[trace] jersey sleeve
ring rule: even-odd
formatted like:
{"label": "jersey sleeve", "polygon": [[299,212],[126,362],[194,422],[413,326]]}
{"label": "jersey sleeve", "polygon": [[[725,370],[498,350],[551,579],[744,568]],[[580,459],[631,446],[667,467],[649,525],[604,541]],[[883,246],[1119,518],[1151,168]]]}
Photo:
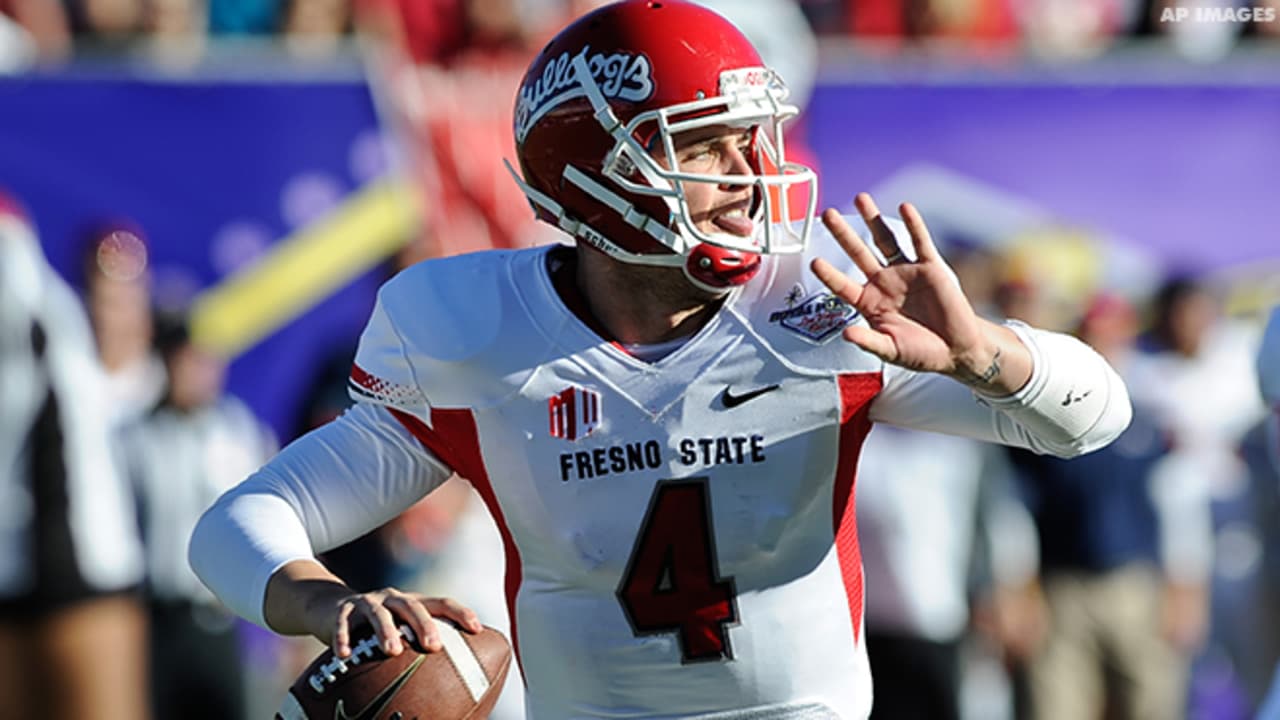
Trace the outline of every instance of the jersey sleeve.
{"label": "jersey sleeve", "polygon": [[893,366],[885,367],[885,388],[871,406],[871,420],[900,426],[954,435],[1028,449],[1038,453],[1072,458],[1111,443],[1128,425],[1132,413],[1125,385],[1113,368],[1100,355],[1079,340],[1063,334],[1034,329],[1012,321],[1009,325],[1033,354],[1032,376],[1019,392],[1003,398],[983,397],[948,377],[933,373],[917,373]]}
{"label": "jersey sleeve", "polygon": [[236,613],[266,628],[262,605],[268,580],[280,567],[293,560],[306,559],[351,540],[387,522],[444,482],[452,471],[427,450],[388,409],[360,403],[338,419],[298,439],[241,484],[224,494],[201,518],[190,540],[189,555],[191,566],[206,585]]}

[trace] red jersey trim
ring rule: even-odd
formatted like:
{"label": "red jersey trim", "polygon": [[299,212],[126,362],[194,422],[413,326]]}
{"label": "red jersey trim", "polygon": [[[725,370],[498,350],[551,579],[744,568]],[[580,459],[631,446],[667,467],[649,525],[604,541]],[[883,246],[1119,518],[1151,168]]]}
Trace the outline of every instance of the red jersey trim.
{"label": "red jersey trim", "polygon": [[428,449],[462,477],[470,482],[480,495],[496,524],[503,542],[506,562],[505,591],[510,626],[511,642],[523,676],[523,664],[520,656],[515,602],[522,580],[522,563],[520,554],[498,502],[484,463],[474,416],[470,410],[458,409],[431,409],[432,428],[428,426],[415,416],[392,408],[388,408],[395,418]]}
{"label": "red jersey trim", "polygon": [[414,407],[426,405],[425,396],[415,387],[400,385],[378,377],[366,371],[353,362],[348,383],[348,389],[353,395],[401,407],[407,406]]}
{"label": "red jersey trim", "polygon": [[880,391],[883,383],[881,372],[843,374],[838,377],[841,405],[841,424],[838,455],[833,494],[833,526],[838,557],[849,606],[855,645],[859,642],[863,616],[863,572],[857,533],[855,492],[857,463],[862,446],[870,430],[869,403]]}

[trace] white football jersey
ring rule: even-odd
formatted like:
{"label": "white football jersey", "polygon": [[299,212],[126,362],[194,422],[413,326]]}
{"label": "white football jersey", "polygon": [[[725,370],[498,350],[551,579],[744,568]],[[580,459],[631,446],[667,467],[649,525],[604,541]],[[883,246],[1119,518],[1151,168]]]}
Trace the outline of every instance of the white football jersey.
{"label": "white football jersey", "polygon": [[507,543],[507,591],[534,718],[689,715],[800,702],[842,717],[862,717],[869,711],[870,679],[862,646],[862,578],[852,500],[857,457],[874,415],[931,416],[955,430],[995,440],[993,415],[963,386],[937,376],[887,372],[879,360],[839,338],[857,313],[811,277],[805,257],[769,259],[755,280],[687,344],[656,363],[643,363],[594,333],[566,307],[550,282],[547,249],[472,255],[413,267],[386,287],[358,351],[352,386],[355,397],[386,405],[437,457],[473,483],[484,497]]}
{"label": "white football jersey", "polygon": [[[840,338],[844,327],[861,320],[853,308],[833,297],[807,269],[815,252],[862,278],[828,235],[818,232],[807,254],[766,258],[758,278],[729,297],[720,312],[687,343],[655,363],[642,362],[591,331],[551,286],[552,248],[488,252],[426,262],[408,269],[384,286],[357,354],[350,387],[362,404],[342,419],[295,444],[212,511],[215,518],[193,540],[193,560],[204,579],[240,612],[258,620],[265,580],[283,563],[352,538],[395,514],[455,471],[477,487],[507,545],[506,591],[530,718],[865,718],[871,706],[871,679],[863,643],[862,578],[853,504],[858,451],[875,421],[1070,454],[1098,445],[1128,419],[1124,389],[1108,368],[1089,377],[1104,380],[1067,409],[1103,419],[1067,447],[1033,434],[950,378],[891,367]],[[1087,359],[1056,370],[1067,374],[1104,361],[1082,347]],[[1050,335],[1020,327],[1015,329],[1028,344]],[[299,517],[311,546],[297,545]]]}

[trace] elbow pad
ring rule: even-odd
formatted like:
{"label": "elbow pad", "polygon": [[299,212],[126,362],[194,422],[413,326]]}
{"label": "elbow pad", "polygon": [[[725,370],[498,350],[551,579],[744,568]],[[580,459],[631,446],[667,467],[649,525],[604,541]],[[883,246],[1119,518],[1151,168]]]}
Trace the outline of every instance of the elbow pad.
{"label": "elbow pad", "polygon": [[1129,424],[1132,412],[1127,391],[1120,377],[1105,359],[1090,347],[1076,338],[1063,334],[1034,329],[1020,322],[1010,321],[1006,325],[1014,331],[1032,354],[1033,368],[1031,377],[1023,388],[1010,396],[994,397],[976,393],[979,401],[1004,414],[1046,444],[1054,454],[1065,457],[1083,454],[1104,446],[1119,436]]}

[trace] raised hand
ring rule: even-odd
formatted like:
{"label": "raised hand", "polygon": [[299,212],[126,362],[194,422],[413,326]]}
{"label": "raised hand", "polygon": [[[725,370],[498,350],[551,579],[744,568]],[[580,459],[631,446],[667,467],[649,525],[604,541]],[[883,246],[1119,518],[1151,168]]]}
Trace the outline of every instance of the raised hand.
{"label": "raised hand", "polygon": [[[837,211],[828,208],[821,219],[867,280],[858,284],[823,259],[814,259],[810,269],[833,293],[856,308],[869,325],[853,325],[844,330],[844,338],[889,363],[917,371],[943,373],[988,392],[1013,392],[1030,376],[1030,358],[1011,331],[979,318],[944,264],[919,213],[909,204],[900,205],[900,214],[910,233],[916,259],[905,258],[870,194],[859,193],[854,204],[888,262],[883,264]],[[1018,367],[1014,377],[1001,378],[1002,367],[1011,359]],[[1022,356],[1006,358],[1005,349]]]}

